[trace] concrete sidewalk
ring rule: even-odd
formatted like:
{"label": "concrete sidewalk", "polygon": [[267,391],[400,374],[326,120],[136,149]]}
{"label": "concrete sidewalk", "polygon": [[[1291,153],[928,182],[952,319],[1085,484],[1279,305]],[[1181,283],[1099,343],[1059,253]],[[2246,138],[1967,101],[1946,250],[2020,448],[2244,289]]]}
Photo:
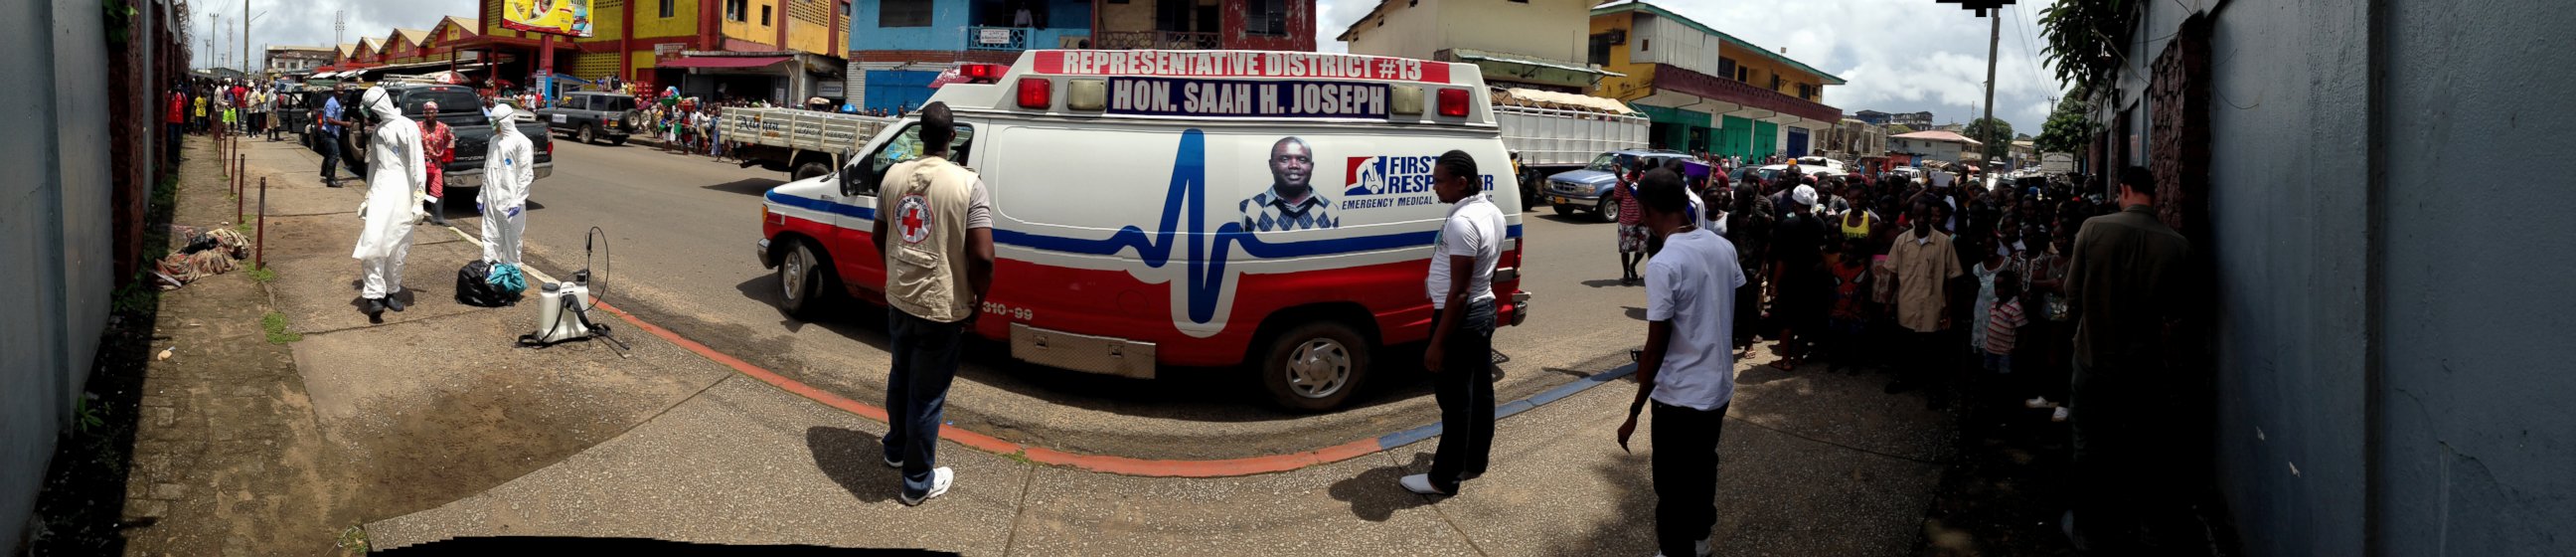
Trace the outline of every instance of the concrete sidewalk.
{"label": "concrete sidewalk", "polygon": [[[366,525],[377,548],[395,548],[459,536],[622,536],[733,544],[810,544],[881,548],[923,548],[972,554],[1652,555],[1651,419],[1640,428],[1636,454],[1621,453],[1611,439],[1635,386],[1622,379],[1509,418],[1499,425],[1491,471],[1456,498],[1429,499],[1400,490],[1395,478],[1427,470],[1433,443],[1423,442],[1347,461],[1278,474],[1218,479],[1138,478],[1043,467],[945,442],[940,463],[957,469],[958,485],[947,495],[915,508],[897,504],[898,475],[876,460],[884,424],[827,408],[746,377],[730,377],[624,435],[501,486],[441,507]],[[1879,379],[1813,371],[1794,375],[1748,365],[1721,449],[1720,519],[1712,538],[1720,554],[1894,555],[1916,547],[1922,515],[1950,450],[1947,415],[1925,410],[1919,396],[1881,395]]]}
{"label": "concrete sidewalk", "polygon": [[[1402,491],[1395,478],[1427,470],[1433,443],[1419,442],[1355,459],[1282,473],[1209,480],[1129,477],[1050,467],[945,442],[940,464],[957,468],[960,483],[948,495],[916,508],[895,503],[898,479],[876,459],[885,424],[825,406],[742,375],[648,335],[622,334],[636,348],[630,360],[593,343],[543,351],[507,350],[506,341],[529,326],[526,308],[474,309],[446,300],[455,267],[477,256],[478,246],[443,228],[420,227],[409,267],[414,307],[371,326],[354,308],[356,268],[346,256],[364,183],[326,190],[312,176],[319,158],[289,143],[253,145],[251,176],[271,176],[269,238],[275,304],[307,338],[291,345],[319,438],[335,462],[333,516],[361,516],[378,550],[462,536],[537,535],[656,538],[710,543],[917,547],[971,554],[1651,555],[1650,432],[1640,431],[1634,455],[1620,452],[1612,439],[1635,385],[1619,380],[1510,417],[1499,424],[1492,469],[1457,498],[1431,500]],[[1767,356],[1739,365],[1740,388],[1721,449],[1720,520],[1711,537],[1721,554],[1891,555],[1912,551],[1951,445],[1952,418],[1924,409],[1922,394],[1883,395],[1880,378],[1828,373],[1818,364],[1790,374],[1758,366]],[[476,231],[473,216],[454,216],[458,230]]]}

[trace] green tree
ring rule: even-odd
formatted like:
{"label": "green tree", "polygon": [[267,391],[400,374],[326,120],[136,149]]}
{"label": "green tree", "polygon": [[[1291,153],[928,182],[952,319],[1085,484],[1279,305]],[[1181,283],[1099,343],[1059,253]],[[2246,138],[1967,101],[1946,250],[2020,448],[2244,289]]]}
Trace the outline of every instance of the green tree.
{"label": "green tree", "polygon": [[1968,124],[1961,134],[1973,140],[1983,142],[1981,151],[1987,159],[1999,159],[2007,155],[2013,133],[2011,125],[2007,122],[1999,119],[1981,118]]}
{"label": "green tree", "polygon": [[1918,131],[1908,126],[1901,124],[1891,124],[1887,126],[1887,133],[1890,135],[1897,135],[1911,133]]}
{"label": "green tree", "polygon": [[2095,130],[2086,116],[2087,106],[2082,86],[2076,90],[2061,100],[2043,126],[2043,133],[2033,141],[2036,149],[2042,152],[2079,152]]}

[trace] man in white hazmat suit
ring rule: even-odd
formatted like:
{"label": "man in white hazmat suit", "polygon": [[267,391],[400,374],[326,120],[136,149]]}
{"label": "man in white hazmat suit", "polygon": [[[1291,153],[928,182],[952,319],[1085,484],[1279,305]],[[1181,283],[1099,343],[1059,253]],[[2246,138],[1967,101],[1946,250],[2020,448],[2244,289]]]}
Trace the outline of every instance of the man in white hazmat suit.
{"label": "man in white hazmat suit", "polygon": [[362,291],[365,313],[378,318],[384,309],[403,311],[404,303],[391,295],[402,290],[403,265],[412,241],[412,232],[416,223],[427,216],[422,207],[426,196],[426,169],[419,127],[403,116],[386,89],[373,87],[362,93],[359,105],[376,119],[367,144],[368,194],[360,210],[365,224],[352,256],[359,260],[364,275]]}
{"label": "man in white hazmat suit", "polygon": [[534,179],[534,154],[532,144],[516,126],[513,120],[514,110],[508,104],[495,104],[489,111],[494,130],[484,162],[484,179],[478,201],[478,209],[482,215],[483,259],[488,263],[519,265],[521,256],[521,236],[526,226],[524,209],[529,185]]}

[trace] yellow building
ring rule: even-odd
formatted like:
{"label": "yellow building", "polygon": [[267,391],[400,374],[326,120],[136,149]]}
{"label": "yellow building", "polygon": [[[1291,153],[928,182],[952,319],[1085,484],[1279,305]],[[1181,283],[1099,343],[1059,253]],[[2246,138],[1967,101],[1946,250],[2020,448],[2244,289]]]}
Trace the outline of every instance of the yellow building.
{"label": "yellow building", "polygon": [[1843,79],[1646,2],[1624,2],[1591,9],[1587,61],[1619,74],[1602,80],[1592,94],[1628,102],[1648,114],[1653,123],[1650,140],[1655,147],[1758,158],[1768,154],[1805,155],[1824,133],[1842,119],[1840,110],[1822,103],[1824,86],[1845,84]]}
{"label": "yellow building", "polygon": [[[686,95],[714,97],[720,88],[725,95],[792,104],[813,96],[838,97],[846,50],[843,35],[848,26],[849,0],[590,0],[589,37],[555,37],[552,72],[574,89],[595,89],[610,76],[646,91],[678,86]],[[516,83],[529,82],[507,76],[533,76],[545,62],[538,51],[548,44],[546,33],[509,29],[500,18],[503,0],[482,0],[479,35],[459,45],[505,55],[502,75]]]}
{"label": "yellow building", "polygon": [[1350,53],[1472,63],[1479,66],[1489,85],[1581,93],[1589,92],[1598,80],[1615,74],[1585,62],[1587,43],[1586,13],[1594,0],[1382,0],[1365,16],[1357,20],[1336,38],[1347,43]]}

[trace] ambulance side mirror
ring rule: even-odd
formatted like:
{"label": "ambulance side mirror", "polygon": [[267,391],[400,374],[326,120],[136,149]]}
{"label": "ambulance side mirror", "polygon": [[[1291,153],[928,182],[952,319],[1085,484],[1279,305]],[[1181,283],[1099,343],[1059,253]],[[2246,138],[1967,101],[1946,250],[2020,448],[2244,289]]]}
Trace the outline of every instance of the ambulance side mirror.
{"label": "ambulance side mirror", "polygon": [[843,163],[834,174],[843,197],[853,197],[862,195],[862,190],[858,174],[853,167],[859,160],[859,156],[854,149],[843,153],[840,159]]}

